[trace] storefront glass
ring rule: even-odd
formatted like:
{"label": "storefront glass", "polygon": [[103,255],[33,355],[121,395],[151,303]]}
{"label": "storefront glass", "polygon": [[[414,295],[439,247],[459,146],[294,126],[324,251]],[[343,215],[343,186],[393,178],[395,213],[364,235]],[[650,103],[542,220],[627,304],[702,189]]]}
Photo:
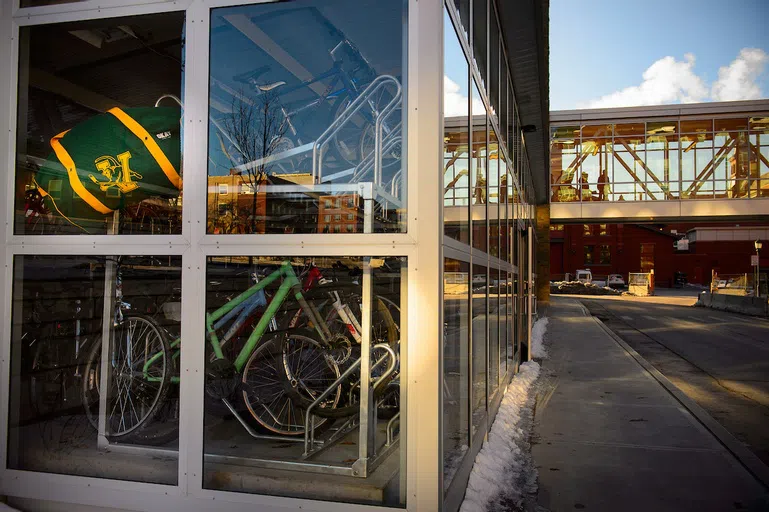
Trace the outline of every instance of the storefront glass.
{"label": "storefront glass", "polygon": [[469,97],[468,93],[469,73],[467,62],[450,18],[447,11],[444,11],[444,95],[443,99],[444,119],[444,148],[443,171],[444,199],[444,234],[469,246],[470,170],[470,160],[471,150],[468,137],[469,123]]}
{"label": "storefront glass", "polygon": [[164,13],[149,15],[21,27],[19,33],[20,49],[17,122],[14,230],[17,235],[93,234],[181,234],[182,170],[181,166],[182,114],[181,84],[183,79],[184,13]]}
{"label": "storefront glass", "polygon": [[20,256],[15,256],[11,338],[11,372],[9,417],[8,468],[144,482],[176,484],[177,476],[180,377],[178,368],[180,337],[181,258],[177,256]]}
{"label": "storefront glass", "polygon": [[[404,507],[405,458],[401,454],[400,363],[401,285],[405,280],[405,258],[333,257],[302,258],[245,256],[237,257],[208,257],[206,276],[206,360],[203,488]],[[347,480],[346,486],[332,485]],[[308,487],[308,481],[319,483]]]}
{"label": "storefront glass", "polygon": [[469,409],[469,329],[470,323],[469,306],[470,264],[445,257],[444,262],[444,292],[443,303],[444,325],[443,392],[443,473],[444,491],[448,488],[470,444],[468,415]]}
{"label": "storefront glass", "polygon": [[487,265],[473,264],[471,285],[472,289],[471,313],[472,345],[472,421],[473,433],[477,430],[486,413],[487,365],[488,315],[487,313],[489,290],[488,284],[489,280]]}
{"label": "storefront glass", "polygon": [[212,9],[211,14],[208,158],[207,230],[208,234],[406,232],[406,173],[402,142],[405,136],[402,115],[404,101],[403,78],[405,67],[404,33],[406,3],[369,0],[327,0],[320,6],[312,0],[291,1]]}

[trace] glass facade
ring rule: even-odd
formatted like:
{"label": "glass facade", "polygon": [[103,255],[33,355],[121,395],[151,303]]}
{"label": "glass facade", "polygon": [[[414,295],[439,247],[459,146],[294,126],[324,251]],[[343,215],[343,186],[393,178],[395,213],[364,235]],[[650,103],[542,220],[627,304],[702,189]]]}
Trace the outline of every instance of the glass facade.
{"label": "glass facade", "polygon": [[701,199],[743,199],[769,196],[766,184],[769,173],[767,143],[769,129],[766,114],[694,119],[686,117],[643,121],[593,124],[588,122],[580,126],[571,124],[553,125],[551,129],[551,167],[550,172],[551,202],[696,200]]}
{"label": "glass facade", "polygon": [[[459,489],[467,476],[467,463],[478,449],[506,384],[528,353],[524,338],[529,306],[527,295],[531,289],[529,271],[529,231],[533,225],[532,180],[507,60],[506,47],[495,2],[482,1],[446,3],[443,20],[444,50],[444,109],[443,218],[444,222],[443,313],[443,488],[449,501],[453,490]],[[466,23],[471,12],[473,23]]]}
{"label": "glass facade", "polygon": [[[8,468],[35,471],[168,484],[177,483],[178,417],[180,375],[178,370],[181,282],[181,258],[177,256],[48,256],[18,255],[13,259],[14,293],[12,306]],[[120,448],[143,446],[162,447],[157,457],[147,458]],[[105,453],[108,444],[117,448]]]}
{"label": "glass facade", "polygon": [[[321,9],[311,0],[297,0],[285,3],[269,3],[211,10],[208,163],[207,233],[215,234],[290,233],[348,233],[397,232],[406,231],[404,195],[406,176],[403,154],[403,127],[404,7],[375,1],[325,0]],[[351,221],[326,220],[327,215],[354,215]],[[302,27],[301,37],[285,37],[298,26]]]}
{"label": "glass facade", "polygon": [[[4,245],[0,281],[0,465],[0,494],[11,498],[146,510],[223,508],[352,510],[363,506],[416,510],[454,509],[505,389],[527,352],[533,209],[532,181],[509,64],[506,29],[496,0],[353,0],[217,1],[19,0],[0,20],[11,71],[0,78],[0,126],[6,134],[6,208],[0,211]],[[444,97],[421,93],[427,84]]]}
{"label": "glass facade", "polygon": [[[18,95],[14,208],[14,232],[19,235],[108,234],[180,234],[182,224],[181,212],[182,172],[181,163],[184,24],[184,13],[165,13],[150,15],[21,27],[19,33],[20,46]],[[144,51],[148,47],[160,47],[162,51]],[[109,63],[121,62],[119,69]]]}

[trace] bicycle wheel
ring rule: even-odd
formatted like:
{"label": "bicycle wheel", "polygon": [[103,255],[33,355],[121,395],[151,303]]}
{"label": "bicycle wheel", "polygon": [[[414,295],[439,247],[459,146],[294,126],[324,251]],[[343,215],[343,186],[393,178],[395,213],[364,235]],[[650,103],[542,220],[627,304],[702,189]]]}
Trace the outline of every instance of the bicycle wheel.
{"label": "bicycle wheel", "polygon": [[[290,436],[300,436],[305,434],[305,409],[300,407],[285,390],[284,384],[286,380],[285,375],[281,338],[275,337],[259,345],[249,359],[243,371],[242,380],[243,386],[242,397],[253,423],[261,430],[276,434]],[[339,369],[333,362],[329,363],[324,360],[302,368],[303,381],[307,383],[307,388],[301,390],[307,394],[308,399],[319,395],[324,389],[318,389],[324,385],[327,387],[339,377]],[[323,418],[315,422],[315,434],[321,433],[331,426],[333,420]],[[319,347],[319,343],[306,335],[303,339],[295,338],[294,343],[303,343],[308,346]],[[341,387],[331,394],[329,405],[334,407],[341,397]],[[315,351],[316,356],[322,352]]]}
{"label": "bicycle wheel", "polygon": [[[133,439],[148,426],[163,407],[170,388],[170,379],[173,374],[175,365],[164,333],[150,317],[134,315],[124,319],[115,329],[113,344],[109,352],[110,377],[106,400],[106,434],[108,439],[116,441],[127,441]],[[88,356],[83,376],[82,399],[88,421],[98,430],[100,394],[102,390],[101,359],[101,343],[95,343]]]}
{"label": "bicycle wheel", "polygon": [[[309,331],[300,331],[286,334],[281,340],[280,355],[279,355],[283,370],[278,372],[284,391],[294,404],[303,409],[309,408],[340,376],[339,367],[329,353],[328,349],[314,338],[315,334]],[[338,418],[351,415],[351,412],[340,410],[339,405],[343,396],[343,389],[342,384],[338,384],[332,392],[313,409],[312,413],[323,418]]]}

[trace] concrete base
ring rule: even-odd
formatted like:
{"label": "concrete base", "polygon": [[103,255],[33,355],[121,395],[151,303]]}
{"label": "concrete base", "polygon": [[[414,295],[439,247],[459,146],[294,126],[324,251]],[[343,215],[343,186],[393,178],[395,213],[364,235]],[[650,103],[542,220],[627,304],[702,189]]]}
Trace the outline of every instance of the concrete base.
{"label": "concrete base", "polygon": [[710,308],[725,311],[763,317],[769,317],[769,303],[766,298],[760,297],[750,297],[716,293],[718,294],[702,293],[699,297],[698,301],[696,305]]}

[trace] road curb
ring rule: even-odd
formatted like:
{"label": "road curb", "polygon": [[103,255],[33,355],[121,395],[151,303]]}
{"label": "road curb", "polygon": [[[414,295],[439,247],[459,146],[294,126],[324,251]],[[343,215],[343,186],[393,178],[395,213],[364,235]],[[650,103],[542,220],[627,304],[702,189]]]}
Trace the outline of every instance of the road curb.
{"label": "road curb", "polygon": [[685,394],[644,358],[602,322],[599,318],[592,316],[582,302],[578,301],[585,315],[591,318],[619,345],[627,352],[692,414],[738,461],[742,466],[769,491],[769,467],[765,464],[743,444],[693,400]]}

